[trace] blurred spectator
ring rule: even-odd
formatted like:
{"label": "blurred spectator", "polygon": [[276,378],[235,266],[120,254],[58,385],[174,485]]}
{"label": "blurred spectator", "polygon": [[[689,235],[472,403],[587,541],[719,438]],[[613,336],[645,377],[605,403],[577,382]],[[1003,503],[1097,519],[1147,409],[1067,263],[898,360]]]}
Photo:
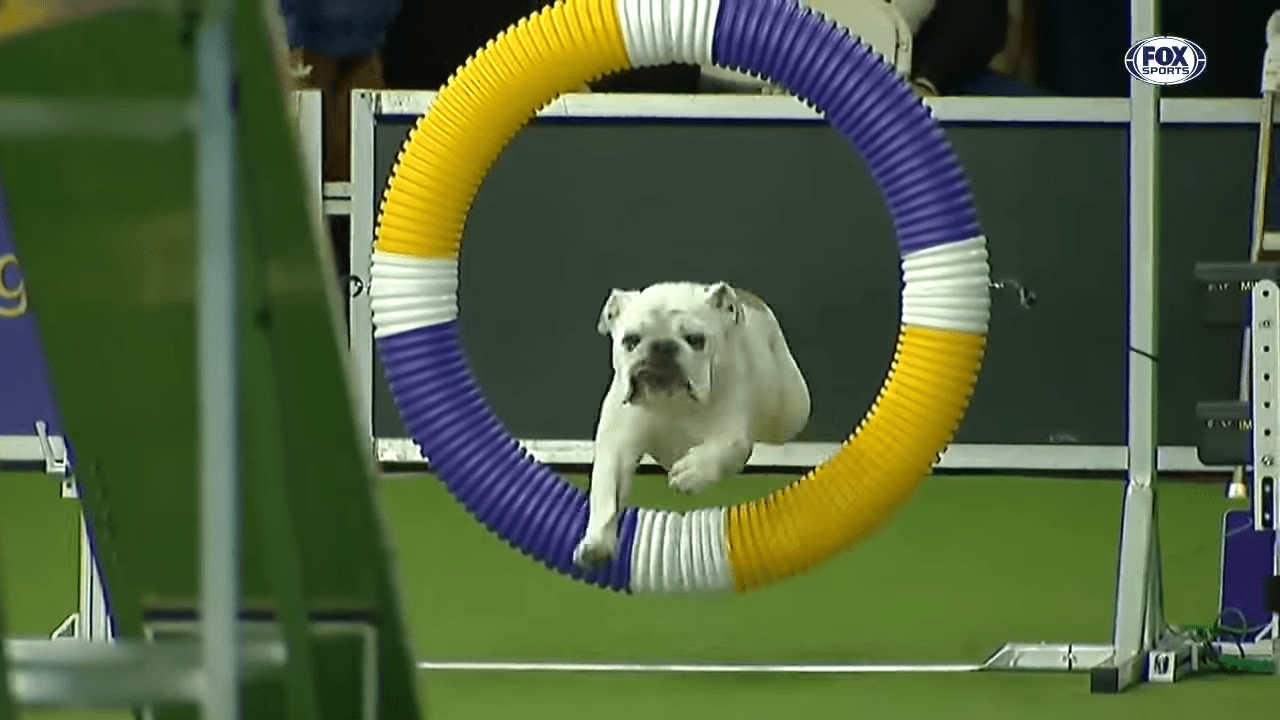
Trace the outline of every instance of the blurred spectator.
{"label": "blurred spectator", "polygon": [[1259,97],[1262,61],[1266,43],[1265,27],[1270,15],[1278,6],[1276,0],[1234,0],[1227,4],[1219,0],[1162,0],[1160,4],[1159,33],[1187,38],[1201,46],[1207,57],[1205,72],[1190,83],[1162,88],[1162,94],[1171,97]]}
{"label": "blurred spectator", "polygon": [[[1059,95],[1112,97],[1127,96],[1130,79],[1122,59],[1131,43],[1129,27],[1130,0],[1037,0],[1038,84]],[[1276,0],[1158,0],[1158,32],[1190,39],[1205,51],[1207,63],[1203,74],[1187,84],[1161,87],[1161,94],[1170,97],[1258,97],[1265,40],[1264,30],[1269,14],[1277,8]]]}
{"label": "blurred spectator", "polygon": [[443,86],[450,76],[478,50],[504,30],[522,18],[551,3],[551,0],[402,0],[403,7],[389,31],[383,52],[388,86],[400,89],[436,90]]}
{"label": "blurred spectator", "polygon": [[[1005,47],[1009,23],[1009,0],[799,0],[804,4],[847,26],[887,56],[892,56],[894,39],[885,35],[885,5],[902,20],[901,26],[913,36],[910,66],[912,82],[923,95],[1021,95],[1040,94],[1037,90],[1007,74],[991,70],[992,62]],[[742,74],[710,67],[702,69],[702,88],[714,92],[778,92],[776,87]]]}
{"label": "blurred spectator", "polygon": [[1005,46],[1009,30],[1009,0],[936,0],[932,9],[914,35],[911,72],[913,81],[924,94],[1006,96],[1041,95],[1040,91],[1010,75],[990,69],[992,62]]}
{"label": "blurred spectator", "polygon": [[[1129,80],[1122,61],[1130,42],[1128,26],[1130,0],[829,0],[799,0],[836,18],[858,4],[888,2],[902,15],[913,34],[912,73],[921,92],[948,95],[1019,95],[1126,96]],[[402,0],[404,7],[388,34],[384,52],[387,85],[406,89],[436,89],[478,48],[518,19],[549,4],[549,0]],[[1205,73],[1188,85],[1164,87],[1161,92],[1169,96],[1256,97],[1266,19],[1277,0],[1160,0],[1160,31],[1192,39],[1205,49],[1209,60]],[[733,89],[717,86],[715,70],[704,73],[696,65],[670,65],[624,72],[590,84],[598,92],[691,92]],[[1007,45],[1016,41],[1020,56],[1017,73],[993,71]],[[372,9],[383,6],[387,0],[370,0],[363,4]],[[340,5],[363,5],[357,0],[327,0]],[[765,84],[746,82],[757,90]],[[1011,28],[1011,13],[1019,24]]]}
{"label": "blurred spectator", "polygon": [[[917,84],[924,91],[945,94],[988,94],[1015,95],[1036,93],[1034,89],[988,67],[1004,46],[1008,22],[1008,0],[800,0],[805,4],[838,19],[858,3],[890,3],[903,17],[914,36],[913,62]],[[390,32],[384,53],[389,86],[408,89],[436,89],[481,46],[522,17],[550,4],[552,0],[486,0],[483,4],[464,0],[404,0],[405,6]],[[659,92],[740,91],[765,85],[746,78],[746,83],[716,83],[718,78],[734,75],[691,65],[672,64],[617,73],[589,84],[595,92]]]}
{"label": "blurred spectator", "polygon": [[325,181],[346,181],[349,177],[349,141],[350,93],[352,89],[376,89],[385,87],[380,53],[388,30],[400,8],[400,0],[280,0],[280,9],[291,51],[292,69],[298,87],[319,89],[323,92],[324,141],[323,159]]}
{"label": "blurred spectator", "polygon": [[[386,81],[389,86],[401,89],[437,89],[480,48],[498,34],[523,17],[551,4],[552,0],[404,0],[404,7],[391,27],[383,53],[386,69]],[[649,92],[697,92],[698,71],[695,66],[671,65],[627,71],[591,83],[591,88],[600,92],[644,91]]]}

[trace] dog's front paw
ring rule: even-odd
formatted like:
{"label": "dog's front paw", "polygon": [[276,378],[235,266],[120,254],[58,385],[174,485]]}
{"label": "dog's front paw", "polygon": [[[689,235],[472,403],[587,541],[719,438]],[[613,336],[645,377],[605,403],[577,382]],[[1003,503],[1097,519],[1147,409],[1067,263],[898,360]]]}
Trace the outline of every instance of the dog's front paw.
{"label": "dog's front paw", "polygon": [[589,534],[581,540],[574,552],[573,559],[576,565],[585,570],[595,569],[610,562],[614,555],[616,547],[616,533],[604,533],[596,535]]}
{"label": "dog's front paw", "polygon": [[671,466],[669,473],[669,484],[673,489],[686,494],[698,494],[720,479],[721,471],[720,457],[711,449],[705,446],[695,446]]}

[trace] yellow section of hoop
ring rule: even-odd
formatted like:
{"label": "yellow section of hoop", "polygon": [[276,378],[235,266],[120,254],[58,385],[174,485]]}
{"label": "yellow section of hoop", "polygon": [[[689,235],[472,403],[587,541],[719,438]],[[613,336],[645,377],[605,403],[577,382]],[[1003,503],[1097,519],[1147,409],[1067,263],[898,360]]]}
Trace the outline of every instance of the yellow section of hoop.
{"label": "yellow section of hoop", "polygon": [[728,508],[726,529],[730,563],[738,591],[760,587],[803,572],[866,537],[911,496],[954,435],[976,383],[986,343],[986,336],[906,325],[900,333],[893,365],[879,396],[859,428],[827,463],[799,480],[765,498]]}
{"label": "yellow section of hoop", "polygon": [[456,258],[466,217],[485,175],[510,139],[539,111],[558,96],[600,76],[628,68],[629,62],[614,0],[563,0],[521,21],[489,43],[459,69],[437,96],[427,113],[418,120],[398,158],[377,225],[374,250],[418,257]]}

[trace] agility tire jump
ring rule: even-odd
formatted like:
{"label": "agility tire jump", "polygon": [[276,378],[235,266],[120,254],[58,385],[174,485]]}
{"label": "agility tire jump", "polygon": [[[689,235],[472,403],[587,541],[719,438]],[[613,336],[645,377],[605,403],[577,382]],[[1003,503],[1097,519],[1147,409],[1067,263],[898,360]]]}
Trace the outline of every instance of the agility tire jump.
{"label": "agility tire jump", "polygon": [[[616,591],[658,593],[746,591],[798,574],[866,537],[913,493],[951,440],[966,409],[982,362],[989,319],[989,273],[986,245],[963,171],[939,124],[904,80],[875,50],[822,16],[789,0],[562,0],[509,28],[459,68],[416,124],[399,154],[378,219],[370,284],[375,339],[401,417],[436,473],[471,514],[507,543],[564,575]],[[581,571],[571,558],[587,522],[587,494],[532,457],[493,414],[469,368],[458,334],[457,259],[466,216],[483,179],[509,140],[547,104],[583,83],[617,71],[676,62],[707,64],[753,73],[782,85],[824,116],[861,154],[885,197],[898,238],[903,278],[900,331],[894,360],[875,404],[833,458],[793,483],[758,501],[685,513],[628,507],[621,517],[617,552],[609,566]]]}

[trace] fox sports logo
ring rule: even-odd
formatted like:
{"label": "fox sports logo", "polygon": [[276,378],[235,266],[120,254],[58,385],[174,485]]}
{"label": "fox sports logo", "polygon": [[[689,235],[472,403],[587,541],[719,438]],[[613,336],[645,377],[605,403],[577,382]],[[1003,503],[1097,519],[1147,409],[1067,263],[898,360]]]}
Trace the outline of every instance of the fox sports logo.
{"label": "fox sports logo", "polygon": [[1172,36],[1157,36],[1138,42],[1129,49],[1125,57],[1125,65],[1132,77],[1152,85],[1174,85],[1188,82],[1202,73],[1207,65],[1204,50],[1189,40]]}

